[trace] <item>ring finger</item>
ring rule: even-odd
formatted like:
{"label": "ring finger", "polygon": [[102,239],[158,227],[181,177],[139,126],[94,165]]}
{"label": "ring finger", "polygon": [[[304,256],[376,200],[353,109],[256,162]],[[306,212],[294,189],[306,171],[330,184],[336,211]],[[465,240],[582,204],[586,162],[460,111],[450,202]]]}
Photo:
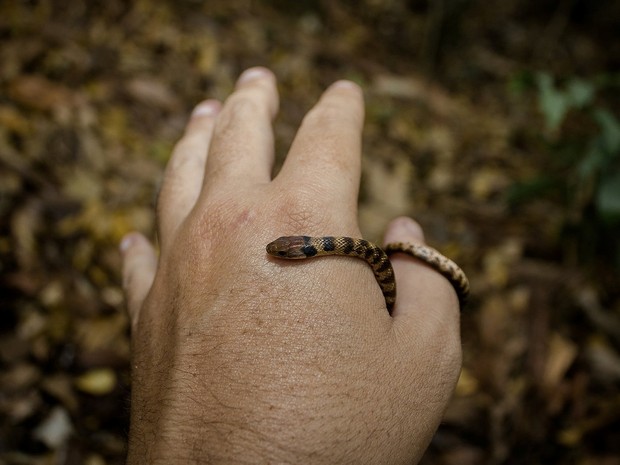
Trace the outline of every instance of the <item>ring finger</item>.
{"label": "ring finger", "polygon": [[167,167],[157,204],[158,216],[159,240],[163,248],[173,238],[176,230],[192,209],[200,193],[205,165],[216,118],[221,106],[220,102],[213,100],[207,100],[196,106],[188,123],[185,133],[176,145]]}
{"label": "ring finger", "polygon": [[202,196],[206,198],[208,191],[218,190],[224,185],[236,184],[252,182],[266,182],[270,181],[273,158],[273,133],[271,123],[277,111],[279,99],[276,87],[275,77],[268,69],[259,67],[247,70],[239,78],[235,91],[225,102],[216,124],[206,166]]}
{"label": "ring finger", "polygon": [[361,138],[364,116],[364,107],[362,91],[357,85],[349,81],[338,81],[325,91],[320,100],[305,117],[292,145],[283,167],[275,181],[293,186],[297,190],[306,188],[320,202],[338,206],[338,212],[349,212],[354,219],[356,215],[361,166]]}

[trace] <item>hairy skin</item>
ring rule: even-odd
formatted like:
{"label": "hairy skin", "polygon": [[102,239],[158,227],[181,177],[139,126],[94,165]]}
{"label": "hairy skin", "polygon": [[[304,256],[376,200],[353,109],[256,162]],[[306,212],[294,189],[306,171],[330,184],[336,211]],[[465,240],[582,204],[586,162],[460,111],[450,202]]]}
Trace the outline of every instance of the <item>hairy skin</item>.
{"label": "hairy skin", "polygon": [[[358,87],[345,81],[330,87],[305,118],[279,176],[271,180],[273,155],[271,122],[278,106],[274,75],[260,67],[245,73],[224,105],[209,100],[198,106],[171,158],[160,195],[158,217],[161,252],[158,258],[145,237],[134,232],[123,239],[124,281],[132,324],[133,369],[129,464],[190,464],[209,463],[410,464],[419,460],[438,425],[456,382],[461,364],[458,301],[448,280],[410,257],[395,255],[393,261],[399,292],[393,315],[389,315],[371,269],[363,261],[342,257],[329,257],[294,263],[268,257],[264,246],[275,237],[300,234],[361,236],[356,217],[364,102]],[[414,221],[401,217],[389,225],[385,240],[423,243],[422,231]]]}

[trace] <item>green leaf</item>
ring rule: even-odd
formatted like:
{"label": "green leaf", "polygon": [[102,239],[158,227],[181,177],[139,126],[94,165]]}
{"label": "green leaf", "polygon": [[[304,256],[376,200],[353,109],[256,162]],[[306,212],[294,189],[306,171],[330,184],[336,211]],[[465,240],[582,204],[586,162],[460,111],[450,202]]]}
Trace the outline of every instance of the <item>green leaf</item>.
{"label": "green leaf", "polygon": [[616,171],[610,175],[602,178],[597,192],[596,203],[598,209],[604,217],[620,217],[620,171]]}
{"label": "green leaf", "polygon": [[585,154],[577,166],[577,173],[582,179],[586,179],[596,175],[599,171],[605,167],[607,159],[606,153],[602,147],[599,138],[597,138],[590,141],[590,144]]}
{"label": "green leaf", "polygon": [[569,106],[578,108],[582,108],[592,102],[595,94],[595,86],[590,82],[578,78],[574,78],[568,83],[566,91],[568,102],[569,100]]}
{"label": "green leaf", "polygon": [[546,73],[541,73],[537,75],[537,84],[539,92],[539,108],[545,119],[547,130],[554,131],[560,126],[569,108],[569,102],[566,94],[559,91],[555,88],[552,76]]}
{"label": "green leaf", "polygon": [[620,123],[611,112],[605,109],[597,108],[594,112],[594,118],[599,124],[602,130],[601,135],[605,150],[611,155],[617,155],[620,150]]}

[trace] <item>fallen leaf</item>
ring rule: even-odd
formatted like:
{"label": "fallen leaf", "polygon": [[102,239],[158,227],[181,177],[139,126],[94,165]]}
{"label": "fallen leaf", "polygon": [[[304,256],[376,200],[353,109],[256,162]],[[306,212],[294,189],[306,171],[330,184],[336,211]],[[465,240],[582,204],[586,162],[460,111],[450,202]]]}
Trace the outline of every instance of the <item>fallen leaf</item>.
{"label": "fallen leaf", "polygon": [[32,387],[41,377],[41,372],[37,367],[28,363],[18,363],[9,370],[0,374],[0,385],[3,393],[12,392],[18,392]]}
{"label": "fallen leaf", "polygon": [[592,337],[589,342],[586,349],[586,355],[591,365],[594,374],[601,380],[607,383],[620,381],[620,357],[611,345],[602,337]]}
{"label": "fallen leaf", "polygon": [[127,84],[126,89],[129,95],[140,102],[147,105],[158,107],[165,110],[173,110],[178,109],[180,105],[177,97],[164,82],[151,77],[140,77],[130,80]]}
{"label": "fallen leaf", "polygon": [[561,381],[578,354],[578,348],[573,342],[556,333],[552,334],[549,344],[547,359],[545,365],[542,384],[548,391],[553,391]]}
{"label": "fallen leaf", "polygon": [[33,435],[45,444],[52,449],[56,449],[65,444],[69,437],[72,433],[73,427],[69,416],[65,409],[61,407],[54,407],[49,414],[35,429]]}
{"label": "fallen leaf", "polygon": [[507,284],[510,277],[511,265],[521,257],[523,247],[520,241],[515,238],[507,238],[500,246],[488,250],[483,259],[484,271],[485,277],[488,283],[497,288],[504,288]]}
{"label": "fallen leaf", "polygon": [[60,373],[45,378],[42,383],[43,390],[56,399],[58,399],[69,411],[75,411],[78,407],[78,401],[76,397],[70,377],[67,375]]}
{"label": "fallen leaf", "polygon": [[29,76],[21,76],[13,81],[10,85],[9,90],[9,96],[16,102],[29,107],[40,110],[53,110],[62,107],[70,106],[73,101],[73,92],[68,88],[61,84],[55,83],[42,76],[33,75]]}
{"label": "fallen leaf", "polygon": [[485,167],[474,172],[469,179],[469,190],[473,199],[477,201],[485,200],[496,194],[503,192],[512,182],[504,172],[496,168]]}
{"label": "fallen leaf", "polygon": [[117,383],[117,378],[115,372],[107,368],[103,368],[99,369],[94,369],[87,372],[75,379],[76,387],[80,390],[89,394],[97,396],[108,394],[114,389]]}
{"label": "fallen leaf", "polygon": [[473,394],[478,391],[479,384],[477,379],[464,367],[461,371],[457,384],[455,392],[457,396],[468,396]]}
{"label": "fallen leaf", "polygon": [[31,126],[27,118],[20,113],[15,107],[7,105],[0,105],[0,126],[8,129],[18,134],[25,135],[29,133]]}

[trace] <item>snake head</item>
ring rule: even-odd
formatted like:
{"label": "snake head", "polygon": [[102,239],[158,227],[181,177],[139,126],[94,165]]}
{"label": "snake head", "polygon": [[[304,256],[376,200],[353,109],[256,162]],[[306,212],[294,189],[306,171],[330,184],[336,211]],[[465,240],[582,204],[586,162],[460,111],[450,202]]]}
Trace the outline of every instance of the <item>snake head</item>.
{"label": "snake head", "polygon": [[268,254],[279,258],[292,259],[302,259],[308,257],[304,251],[307,244],[307,239],[303,236],[285,236],[277,239],[267,245],[266,250]]}

